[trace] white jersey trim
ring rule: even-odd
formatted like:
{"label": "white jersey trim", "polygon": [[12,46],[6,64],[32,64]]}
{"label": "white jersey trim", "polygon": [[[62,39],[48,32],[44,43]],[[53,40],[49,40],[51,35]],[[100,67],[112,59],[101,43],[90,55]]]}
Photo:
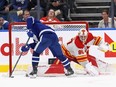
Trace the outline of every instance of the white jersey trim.
{"label": "white jersey trim", "polygon": [[43,30],[40,32],[39,37],[40,37],[42,33],[47,31],[54,32],[56,32],[50,29],[46,29],[44,30]]}

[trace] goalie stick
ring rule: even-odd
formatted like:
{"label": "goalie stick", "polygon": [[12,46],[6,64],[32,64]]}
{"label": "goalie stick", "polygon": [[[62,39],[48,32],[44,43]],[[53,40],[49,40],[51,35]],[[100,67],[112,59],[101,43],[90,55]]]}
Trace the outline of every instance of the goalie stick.
{"label": "goalie stick", "polygon": [[[12,76],[13,73],[21,57],[23,53],[22,51],[16,62],[12,71],[10,75],[11,78],[14,78],[14,76]],[[29,37],[26,42],[25,45],[27,45],[30,39],[30,37]]]}

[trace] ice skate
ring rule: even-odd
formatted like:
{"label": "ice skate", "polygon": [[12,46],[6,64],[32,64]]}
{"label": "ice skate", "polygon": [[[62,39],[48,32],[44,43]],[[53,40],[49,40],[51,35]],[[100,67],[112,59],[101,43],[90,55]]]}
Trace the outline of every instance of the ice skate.
{"label": "ice skate", "polygon": [[36,78],[37,76],[37,68],[34,68],[32,72],[30,74],[29,72],[29,77],[32,78]]}
{"label": "ice skate", "polygon": [[70,66],[67,70],[68,71],[64,74],[67,76],[73,75],[74,73],[74,72]]}

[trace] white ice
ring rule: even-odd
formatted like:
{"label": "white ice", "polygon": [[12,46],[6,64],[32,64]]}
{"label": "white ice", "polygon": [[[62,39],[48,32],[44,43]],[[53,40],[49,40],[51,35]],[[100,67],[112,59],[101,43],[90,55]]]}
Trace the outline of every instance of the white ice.
{"label": "white ice", "polygon": [[116,76],[114,75],[102,75],[93,77],[91,76],[85,76],[87,75],[82,76],[78,75],[73,77],[38,77],[34,79],[27,77],[26,77],[23,75],[14,75],[14,78],[10,78],[1,74],[0,75],[0,87],[116,87]]}

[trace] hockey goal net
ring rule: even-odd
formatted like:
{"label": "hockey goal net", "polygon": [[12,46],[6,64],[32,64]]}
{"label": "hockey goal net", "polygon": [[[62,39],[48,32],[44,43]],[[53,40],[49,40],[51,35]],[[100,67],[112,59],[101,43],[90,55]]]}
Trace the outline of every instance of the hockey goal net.
{"label": "hockey goal net", "polygon": [[[25,44],[28,38],[27,34],[26,33],[26,23],[20,22],[16,23],[11,23],[9,27],[9,43],[10,47],[9,52],[10,50],[9,63],[9,75],[11,75],[12,71],[13,68],[16,63],[16,62],[18,59],[21,52],[20,48]],[[86,22],[60,22],[58,23],[44,23],[47,25],[51,27],[56,30],[56,32],[59,38],[59,42],[61,43],[65,43],[66,42],[76,35],[77,35],[77,32],[82,28],[86,28],[88,31],[88,23]],[[23,55],[21,57],[20,61],[18,63],[14,72],[17,71],[26,71],[31,64],[31,58],[32,50],[28,50],[30,51],[23,53]],[[48,64],[48,58],[53,58],[53,56],[52,55],[48,49],[46,49],[41,55],[42,58],[40,58],[40,63],[41,61],[40,65],[43,64]],[[33,40],[28,41],[30,42]]]}

